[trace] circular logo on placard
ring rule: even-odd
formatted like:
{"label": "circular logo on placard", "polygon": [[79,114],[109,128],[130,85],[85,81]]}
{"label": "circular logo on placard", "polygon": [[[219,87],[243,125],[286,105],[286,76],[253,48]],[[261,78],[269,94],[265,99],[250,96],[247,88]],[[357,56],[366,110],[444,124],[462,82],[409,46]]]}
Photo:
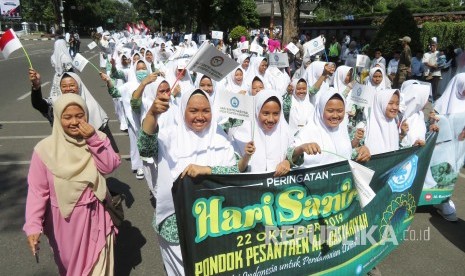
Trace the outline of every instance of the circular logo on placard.
{"label": "circular logo on placard", "polygon": [[276,62],[279,61],[279,56],[278,55],[274,55],[274,59]]}
{"label": "circular logo on placard", "polygon": [[80,63],[79,61],[75,60],[74,62],[73,60],[73,64],[75,67],[79,67]]}
{"label": "circular logo on placard", "polygon": [[237,108],[239,105],[239,99],[235,97],[233,97],[232,99],[231,97],[230,103],[232,107]]}
{"label": "circular logo on placard", "polygon": [[210,64],[215,67],[221,66],[223,64],[224,60],[224,58],[220,56],[216,56],[211,59]]}
{"label": "circular logo on placard", "polygon": [[359,87],[356,92],[356,95],[359,96],[362,94],[362,89],[363,88]]}
{"label": "circular logo on placard", "polygon": [[314,41],[313,43],[314,47],[317,47],[318,45],[318,41]]}

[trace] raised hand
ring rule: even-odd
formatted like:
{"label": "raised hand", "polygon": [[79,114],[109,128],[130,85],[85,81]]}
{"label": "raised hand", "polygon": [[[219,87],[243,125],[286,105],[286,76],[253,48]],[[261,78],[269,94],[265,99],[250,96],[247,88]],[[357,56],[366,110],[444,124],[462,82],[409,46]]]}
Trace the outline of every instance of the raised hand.
{"label": "raised hand", "polygon": [[80,121],[78,126],[78,130],[81,136],[85,139],[87,139],[91,137],[95,134],[95,130],[93,126],[88,123],[84,121]]}
{"label": "raised hand", "polygon": [[41,79],[40,75],[37,71],[32,68],[30,68],[29,71],[29,79],[31,82],[32,86],[34,90],[38,90],[40,88],[41,84]]}

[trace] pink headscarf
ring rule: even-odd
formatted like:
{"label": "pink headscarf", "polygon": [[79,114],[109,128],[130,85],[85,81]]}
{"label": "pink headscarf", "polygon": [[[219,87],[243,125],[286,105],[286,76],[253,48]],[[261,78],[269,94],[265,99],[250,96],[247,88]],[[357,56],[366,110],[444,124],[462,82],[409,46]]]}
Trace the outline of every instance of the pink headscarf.
{"label": "pink headscarf", "polygon": [[240,39],[240,41],[241,43],[246,41],[246,37],[245,36],[241,36]]}

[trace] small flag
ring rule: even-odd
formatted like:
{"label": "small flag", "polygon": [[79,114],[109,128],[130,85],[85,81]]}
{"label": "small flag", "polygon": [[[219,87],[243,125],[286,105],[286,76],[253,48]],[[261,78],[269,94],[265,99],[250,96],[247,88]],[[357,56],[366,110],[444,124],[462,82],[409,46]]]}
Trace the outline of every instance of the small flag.
{"label": "small flag", "polygon": [[216,111],[226,116],[227,117],[245,120],[252,121],[254,118],[254,105],[253,96],[234,93],[229,92],[225,91],[221,91],[217,97],[217,101],[215,104],[217,110]]}
{"label": "small flag", "polygon": [[269,65],[270,67],[274,66],[280,68],[290,67],[289,66],[289,61],[287,53],[271,53],[270,52],[268,62],[269,60]]}
{"label": "small flag", "polygon": [[126,25],[126,30],[127,30],[129,34],[133,34],[133,29],[129,24],[128,22]]}
{"label": "small flag", "polygon": [[89,61],[80,54],[78,52],[72,62],[73,67],[82,72],[84,68],[87,64]]}
{"label": "small flag", "polygon": [[22,48],[22,45],[20,41],[13,30],[11,29],[6,30],[0,39],[0,50],[2,53],[5,59],[7,59],[11,53],[20,48]]}
{"label": "small flag", "polygon": [[325,48],[325,46],[323,40],[321,36],[318,36],[318,37],[307,42],[303,45],[304,49],[307,51],[309,56],[312,56],[319,52],[323,51]]}
{"label": "small flag", "polygon": [[90,50],[95,49],[93,48],[97,47],[97,43],[94,41],[92,42],[87,45]]}
{"label": "small flag", "polygon": [[216,81],[219,81],[225,77],[229,73],[236,68],[239,64],[228,56],[221,52],[209,43],[204,43],[192,59],[189,65],[186,69],[189,70],[202,73],[210,77]]}
{"label": "small flag", "polygon": [[290,42],[291,43],[287,44],[286,48],[294,55],[296,55],[299,51],[299,49],[294,43]]}
{"label": "small flag", "polygon": [[356,67],[360,67],[364,68],[367,67],[368,63],[370,60],[370,58],[368,56],[359,54],[357,56],[356,63]]}
{"label": "small flag", "polygon": [[348,160],[353,176],[357,192],[359,197],[359,202],[362,209],[371,202],[371,201],[376,195],[369,185],[372,179],[375,172],[369,168],[355,162],[351,160]]}
{"label": "small flag", "polygon": [[223,38],[223,32],[219,31],[212,31],[212,39],[218,39],[222,40]]}
{"label": "small flag", "polygon": [[375,92],[373,88],[369,86],[356,83],[353,88],[351,94],[350,98],[351,102],[359,106],[364,107],[371,107],[374,99]]}

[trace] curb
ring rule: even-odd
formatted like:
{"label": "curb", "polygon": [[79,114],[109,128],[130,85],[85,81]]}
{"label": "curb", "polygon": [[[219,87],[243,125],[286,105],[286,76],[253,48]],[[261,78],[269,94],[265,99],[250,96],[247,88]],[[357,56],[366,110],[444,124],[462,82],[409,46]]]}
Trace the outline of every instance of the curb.
{"label": "curb", "polygon": [[44,41],[51,40],[55,40],[55,38],[20,38],[20,40],[29,41]]}

